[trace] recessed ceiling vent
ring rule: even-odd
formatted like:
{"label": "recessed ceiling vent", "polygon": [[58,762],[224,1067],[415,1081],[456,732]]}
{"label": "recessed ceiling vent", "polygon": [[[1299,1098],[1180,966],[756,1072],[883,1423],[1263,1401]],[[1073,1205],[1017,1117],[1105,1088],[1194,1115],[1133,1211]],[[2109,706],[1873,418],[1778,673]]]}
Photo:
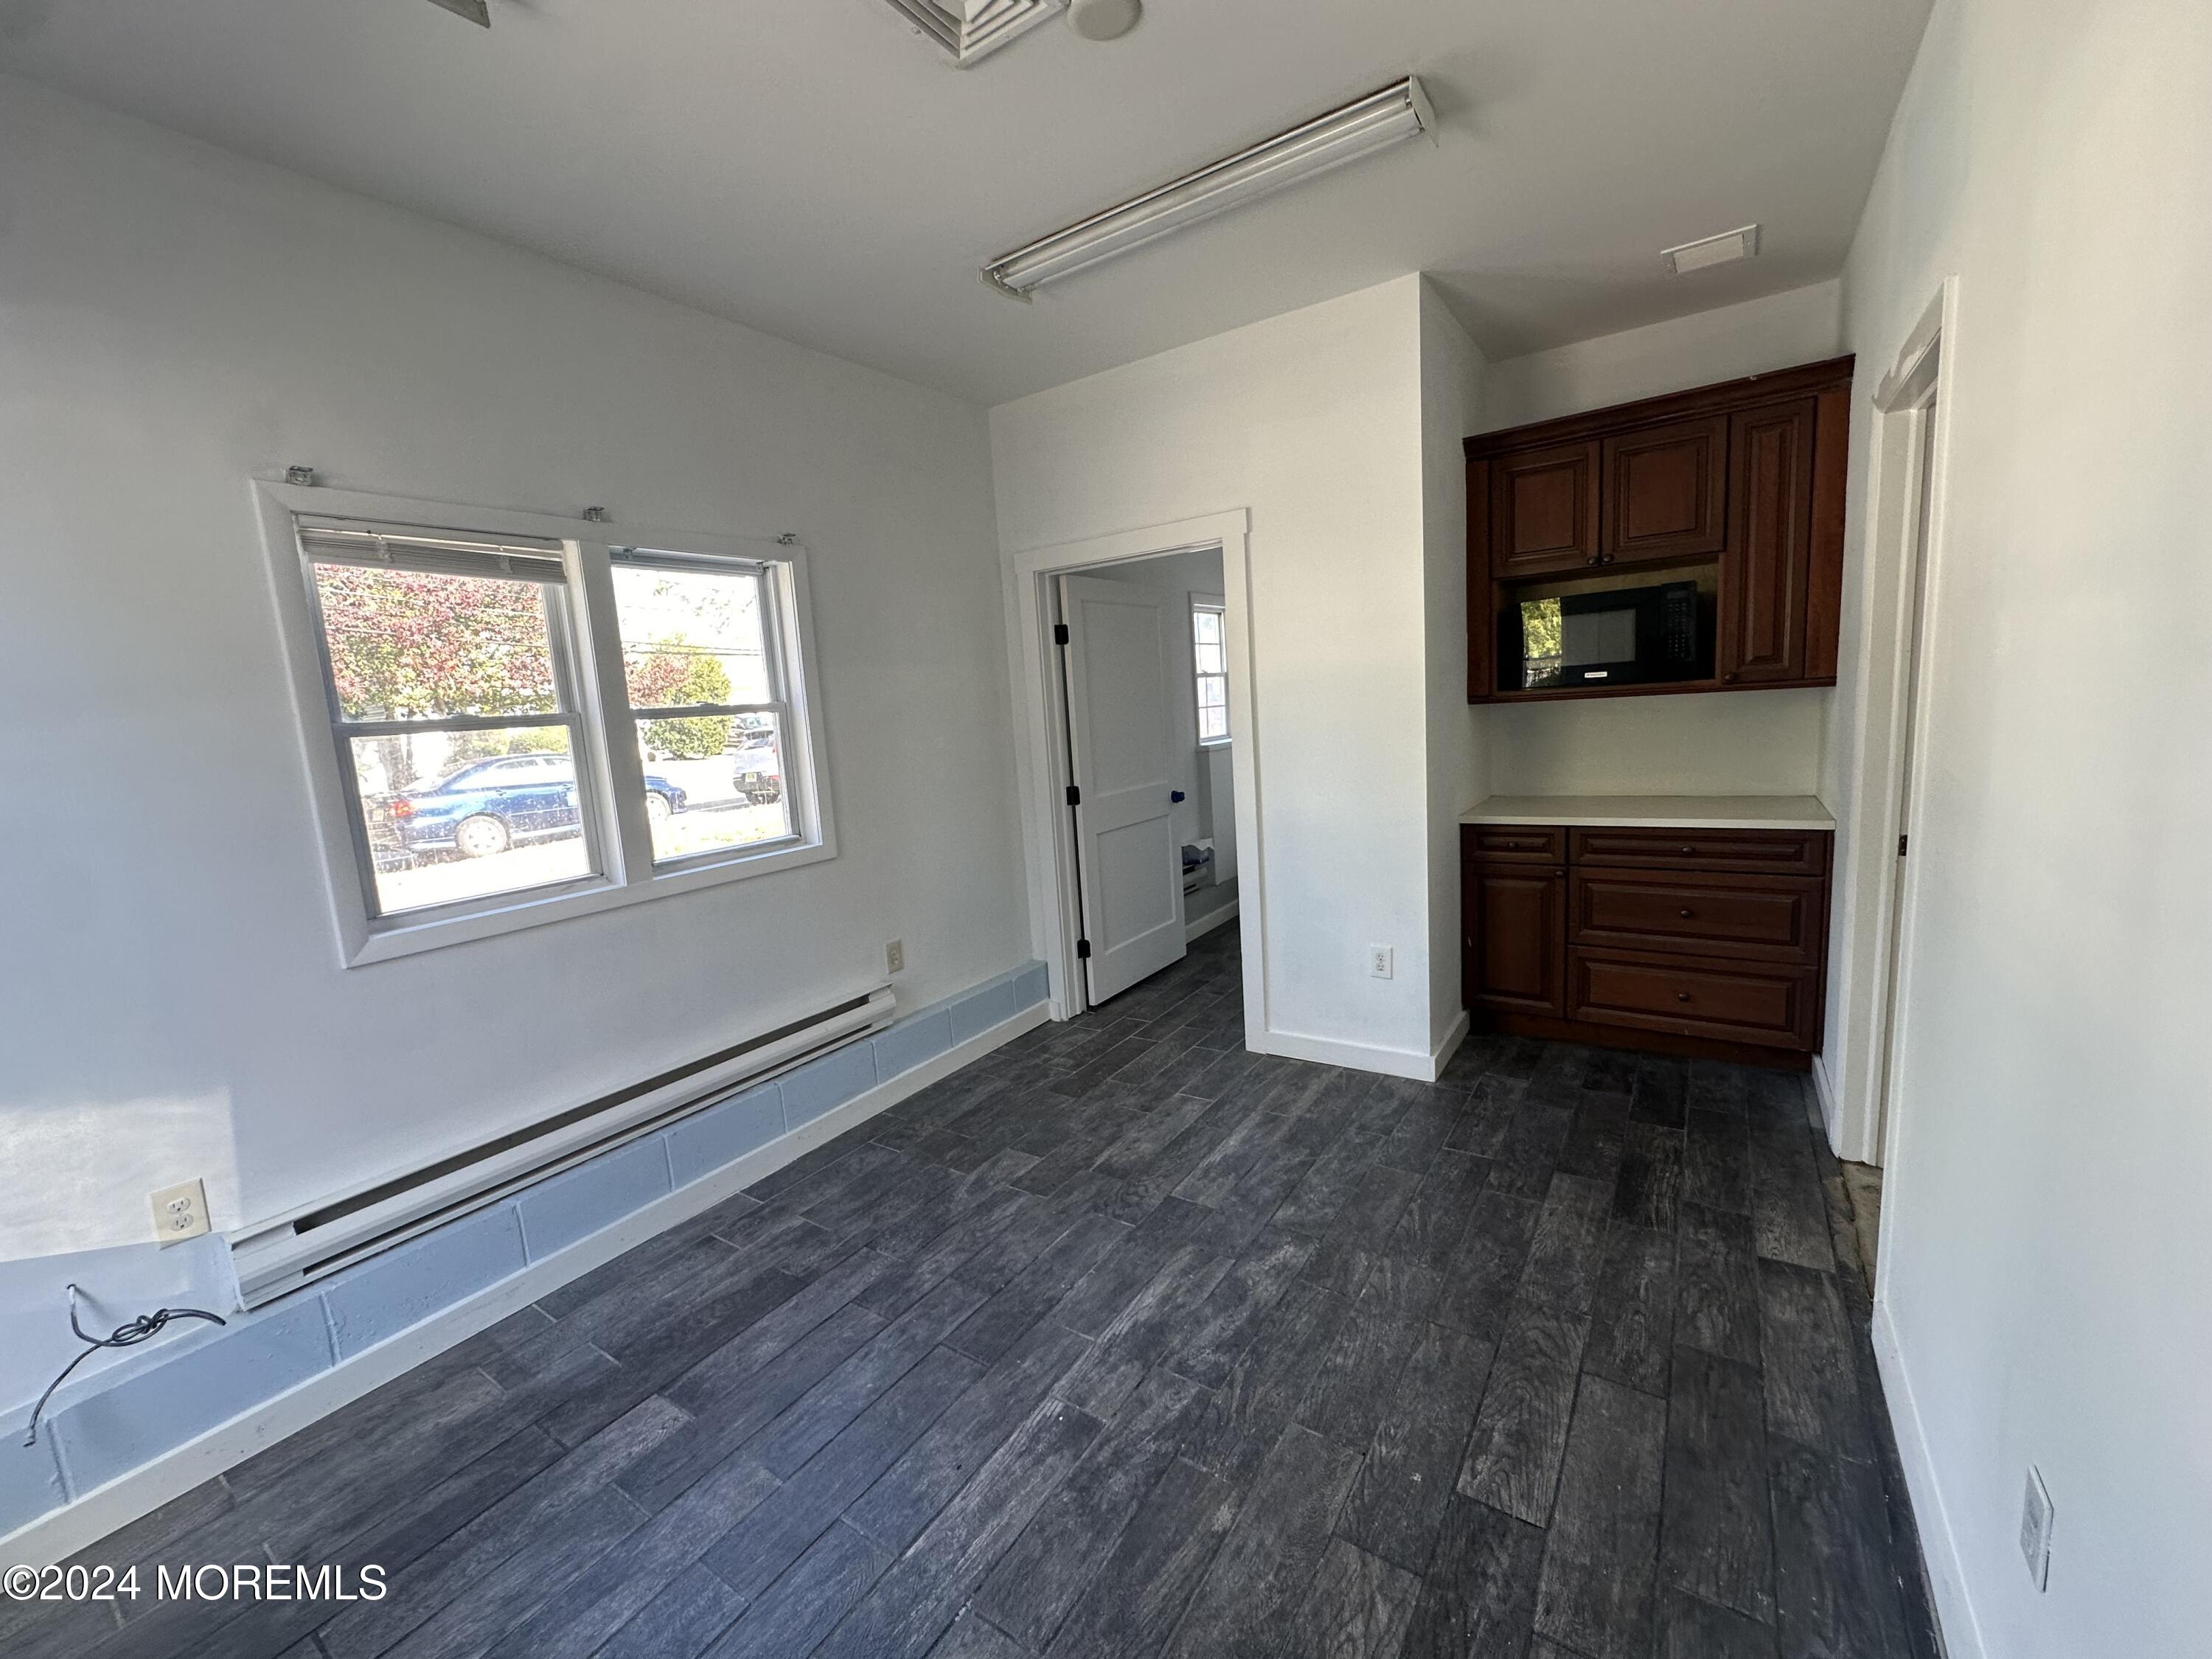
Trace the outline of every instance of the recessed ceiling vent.
{"label": "recessed ceiling vent", "polygon": [[890,0],[890,3],[922,31],[943,46],[962,67],[973,64],[1062,11],[1066,0]]}
{"label": "recessed ceiling vent", "polygon": [[1731,231],[1662,250],[1662,256],[1673,274],[1680,276],[1706,268],[1754,257],[1759,251],[1760,227],[1755,222]]}

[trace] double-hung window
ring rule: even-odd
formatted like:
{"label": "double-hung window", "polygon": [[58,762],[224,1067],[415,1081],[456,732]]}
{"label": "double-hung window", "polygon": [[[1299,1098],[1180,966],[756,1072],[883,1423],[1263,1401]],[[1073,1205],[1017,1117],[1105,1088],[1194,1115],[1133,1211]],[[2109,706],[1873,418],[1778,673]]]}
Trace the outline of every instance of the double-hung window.
{"label": "double-hung window", "polygon": [[1194,595],[1191,604],[1195,678],[1198,739],[1201,746],[1226,743],[1230,738],[1224,600],[1215,597]]}
{"label": "double-hung window", "polygon": [[831,856],[834,846],[821,778],[819,722],[807,698],[804,552],[777,542],[687,536],[617,542],[605,525],[398,502],[289,486],[264,485],[264,511],[331,883],[342,949],[348,963],[368,962]]}

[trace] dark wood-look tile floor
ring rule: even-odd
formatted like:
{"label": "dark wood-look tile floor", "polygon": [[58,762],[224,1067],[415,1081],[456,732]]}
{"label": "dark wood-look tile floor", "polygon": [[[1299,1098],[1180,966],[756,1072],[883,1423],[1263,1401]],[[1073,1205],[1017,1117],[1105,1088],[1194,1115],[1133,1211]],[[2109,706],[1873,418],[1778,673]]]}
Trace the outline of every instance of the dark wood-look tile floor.
{"label": "dark wood-look tile floor", "polygon": [[203,1654],[235,1659],[830,1656],[836,1659],[1211,1659],[1233,1655],[1426,1659],[1933,1659],[1916,1540],[1881,1416],[1843,1176],[1812,1128],[1799,1077],[1479,1036],[1432,1086],[1246,1054],[1235,932],[1224,929],[1175,968],[1080,1021],[1042,1029],[103,1541],[84,1561],[380,1565],[384,1600],[0,1608],[0,1648],[18,1659]]}

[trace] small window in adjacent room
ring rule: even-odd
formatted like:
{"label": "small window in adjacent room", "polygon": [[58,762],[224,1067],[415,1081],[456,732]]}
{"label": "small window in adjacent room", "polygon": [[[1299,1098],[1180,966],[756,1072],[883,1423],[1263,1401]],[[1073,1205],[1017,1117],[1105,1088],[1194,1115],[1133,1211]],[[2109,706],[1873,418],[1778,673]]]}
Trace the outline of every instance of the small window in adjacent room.
{"label": "small window in adjacent room", "polygon": [[1224,601],[1217,597],[1194,595],[1192,601],[1192,623],[1194,652],[1198,738],[1203,747],[1227,743],[1230,737]]}
{"label": "small window in adjacent room", "polygon": [[807,624],[804,552],[790,544],[700,536],[620,546],[590,522],[345,496],[345,502],[389,512],[355,518],[323,509],[342,493],[273,483],[261,487],[297,702],[329,735],[311,731],[309,763],[344,960],[359,964],[834,856],[819,730],[803,665]]}

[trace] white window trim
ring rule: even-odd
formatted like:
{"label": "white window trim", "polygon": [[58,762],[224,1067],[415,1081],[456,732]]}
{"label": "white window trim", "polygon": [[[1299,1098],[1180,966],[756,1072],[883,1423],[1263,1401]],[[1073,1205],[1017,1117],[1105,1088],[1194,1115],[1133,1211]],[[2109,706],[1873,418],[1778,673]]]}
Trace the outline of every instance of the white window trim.
{"label": "white window trim", "polygon": [[[826,860],[837,853],[805,549],[773,536],[740,537],[659,529],[257,480],[254,488],[309,796],[313,835],[321,855],[342,964],[358,967]],[[425,526],[491,537],[527,537],[564,544],[576,612],[578,718],[584,740],[574,763],[596,775],[603,822],[586,828],[605,869],[580,880],[384,920],[370,917],[324,678],[321,647],[295,532],[295,515]],[[757,852],[707,853],[656,867],[644,799],[643,763],[635,742],[609,742],[615,721],[629,722],[611,569],[611,550],[634,548],[732,558],[771,566],[774,614],[767,619],[785,640],[783,699],[792,713],[784,737],[785,789],[797,834]]]}
{"label": "white window trim", "polygon": [[[1198,680],[1203,677],[1196,668],[1195,638],[1191,618],[1200,610],[1212,611],[1223,617],[1224,671],[1221,676],[1226,694],[1228,676],[1225,671],[1227,633],[1226,603],[1224,594],[1194,591],[1188,593],[1185,628],[1192,632],[1194,678],[1193,688],[1195,700]],[[1229,747],[1232,741],[1231,734],[1212,738],[1203,737],[1201,729],[1197,735],[1197,744],[1202,750]],[[1194,726],[1203,720],[1202,706],[1194,702]]]}

